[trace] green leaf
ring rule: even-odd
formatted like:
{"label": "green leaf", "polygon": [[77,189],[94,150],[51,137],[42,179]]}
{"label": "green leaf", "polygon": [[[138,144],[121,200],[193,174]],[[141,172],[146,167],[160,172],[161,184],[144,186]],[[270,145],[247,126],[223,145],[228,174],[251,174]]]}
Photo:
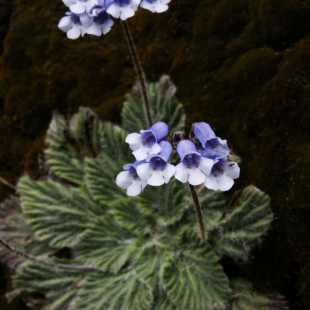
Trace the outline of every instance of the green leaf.
{"label": "green leaf", "polygon": [[[178,131],[184,131],[185,121],[185,116],[183,106],[179,103],[175,97],[176,88],[168,76],[163,76],[158,83],[150,83],[147,88],[151,107],[151,112],[153,123],[160,121],[166,122],[169,125],[171,133]],[[127,96],[127,100],[124,104],[122,112],[122,124],[124,129],[129,132],[137,132],[143,129],[147,129],[149,127],[144,109],[144,105],[141,93],[138,87],[135,86],[131,95]]]}
{"label": "green leaf", "polygon": [[49,127],[45,141],[48,147],[45,149],[44,153],[46,162],[55,175],[62,179],[79,185],[83,184],[83,162],[81,158],[77,154],[74,148],[67,140],[68,134],[67,124],[63,116],[55,113]]}
{"label": "green leaf", "polygon": [[178,305],[181,309],[193,310],[202,309],[224,309],[228,302],[230,295],[230,290],[228,284],[228,280],[222,268],[212,250],[208,244],[202,244],[193,232],[184,231],[180,234],[178,243],[175,251],[166,262],[162,269],[162,281],[168,295],[174,303]]}
{"label": "green leaf", "polygon": [[47,241],[50,245],[55,247],[72,246],[77,242],[81,235],[90,225],[96,215],[103,213],[103,207],[97,202],[93,201],[86,189],[80,188],[68,188],[50,180],[44,181],[34,181],[27,177],[23,177],[18,184],[18,191],[21,196],[21,201],[24,212],[29,218],[28,222],[35,231],[36,235],[43,241]]}
{"label": "green leaf", "polygon": [[120,225],[133,233],[137,236],[149,235],[152,231],[156,225],[156,219],[148,214],[147,214],[137,207],[137,198],[128,197],[120,200],[113,204],[111,212],[112,212],[116,220]]}
{"label": "green leaf", "polygon": [[[45,309],[61,310],[67,310],[75,297],[79,288],[80,283],[85,275],[81,271],[73,270],[68,270],[53,268],[36,264],[37,263],[29,262],[23,266],[23,268],[14,276],[13,281],[14,286],[29,293],[33,293],[44,294],[48,301],[48,305]],[[53,261],[69,264],[71,263],[71,261],[61,260]]]}
{"label": "green leaf", "polygon": [[116,184],[116,175],[122,171],[122,166],[135,160],[127,143],[125,143],[126,132],[120,128],[110,123],[105,123],[103,140],[104,148],[98,157],[94,159],[86,158],[85,161],[86,183],[94,198],[104,204],[109,205],[111,201],[121,197],[122,198],[127,197],[126,191],[120,188]]}
{"label": "green leaf", "polygon": [[109,214],[104,215],[106,216],[97,217],[91,228],[86,231],[77,245],[75,246],[74,251],[76,258],[89,264],[111,272],[118,272],[132,255],[132,254],[136,248],[135,244],[136,238],[126,230],[118,225],[114,218]]}
{"label": "green leaf", "polygon": [[277,310],[283,310],[288,309],[286,303],[286,302],[282,296],[278,294],[270,294],[266,295],[260,294],[254,291],[252,283],[246,280],[240,279],[232,279],[231,282],[231,287],[233,291],[233,298],[231,304],[231,310],[268,310],[272,309]]}
{"label": "green leaf", "polygon": [[74,309],[81,310],[89,310],[91,305],[91,310],[147,310],[151,308],[153,297],[151,288],[147,284],[146,282],[139,278],[135,271],[131,270],[126,272],[120,273],[116,275],[106,275],[97,273],[93,273],[88,276],[82,287],[75,305]]}
{"label": "green leaf", "polygon": [[137,206],[144,212],[150,215],[156,219],[158,228],[169,225],[173,224],[180,220],[187,208],[188,204],[185,198],[184,193],[187,189],[185,185],[172,178],[169,183],[158,187],[154,187],[150,186],[146,187],[143,193],[139,197]]}
{"label": "green leaf", "polygon": [[273,215],[270,206],[270,197],[252,185],[246,188],[245,188],[240,198],[237,206],[231,210],[227,212],[225,217],[219,222],[219,226],[213,234],[213,238],[216,238],[214,249],[216,253],[220,256],[228,255],[236,259],[247,260],[251,249],[259,242],[261,238],[268,230],[273,219]]}
{"label": "green leaf", "polygon": [[78,112],[71,119],[68,125],[63,116],[55,113],[49,127],[45,141],[48,147],[45,151],[45,158],[47,163],[54,174],[58,177],[62,179],[75,184],[82,185],[84,181],[84,167],[83,158],[88,157],[92,158],[97,156],[103,148],[103,124],[95,114],[88,108],[81,107]]}
{"label": "green leaf", "polygon": [[[39,242],[34,234],[32,227],[28,225],[26,215],[22,213],[19,197],[12,196],[0,204],[0,234],[2,239],[19,250],[32,255],[52,254],[55,250],[50,247],[45,243]],[[4,246],[0,246],[0,256],[1,260],[9,265],[12,269],[16,269],[20,264],[24,262],[24,259],[8,250]]]}

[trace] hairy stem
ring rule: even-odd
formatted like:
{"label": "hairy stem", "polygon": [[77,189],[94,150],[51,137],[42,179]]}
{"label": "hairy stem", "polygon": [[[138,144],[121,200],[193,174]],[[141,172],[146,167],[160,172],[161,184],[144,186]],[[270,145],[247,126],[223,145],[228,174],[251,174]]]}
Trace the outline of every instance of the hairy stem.
{"label": "hairy stem", "polygon": [[78,270],[81,271],[99,271],[104,272],[101,269],[86,265],[71,265],[55,263],[37,258],[33,256],[18,250],[14,247],[5,241],[1,238],[0,239],[0,244],[1,244],[10,251],[17,255],[21,257],[32,261],[38,264],[47,266],[60,269]]}
{"label": "hairy stem", "polygon": [[189,188],[190,190],[194,205],[194,208],[197,220],[199,225],[201,239],[204,244],[207,240],[207,233],[205,227],[203,218],[203,214],[201,206],[199,202],[198,196],[196,190],[194,186],[188,183]]}
{"label": "hairy stem", "polygon": [[138,77],[141,89],[144,105],[147,118],[147,121],[150,128],[152,124],[152,122],[151,112],[149,98],[147,93],[147,89],[146,85],[147,85],[144,72],[138,56],[132,36],[128,25],[126,21],[121,20],[121,24],[125,35],[128,47],[129,48],[133,64]]}
{"label": "hairy stem", "polygon": [[5,178],[0,177],[0,183],[4,184],[5,185],[15,191],[16,191],[17,187],[16,189],[16,186],[13,185],[4,179]]}

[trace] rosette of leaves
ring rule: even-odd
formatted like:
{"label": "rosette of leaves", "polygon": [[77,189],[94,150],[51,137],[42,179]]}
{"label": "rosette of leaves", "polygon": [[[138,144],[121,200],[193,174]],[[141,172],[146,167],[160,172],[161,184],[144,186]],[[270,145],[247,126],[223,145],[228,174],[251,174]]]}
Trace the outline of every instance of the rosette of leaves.
{"label": "rosette of leaves", "polygon": [[[123,165],[133,161],[130,149],[124,141],[127,134],[147,127],[145,115],[141,111],[142,98],[138,88],[134,88],[133,94],[129,95],[122,111],[122,127],[102,122],[89,108],[82,108],[68,121],[61,115],[55,114],[47,132],[44,169],[45,173],[40,180],[33,180],[27,176],[21,178],[18,185],[19,198],[12,198],[2,204],[1,237],[36,259],[24,260],[17,258],[10,266],[14,271],[12,296],[21,293],[31,298],[29,305],[37,309],[147,310],[268,309],[270,304],[276,305],[275,309],[284,309],[284,302],[273,295],[264,296],[254,292],[250,284],[242,280],[229,280],[218,260],[227,255],[238,261],[248,259],[250,250],[259,242],[268,229],[273,217],[269,204],[269,197],[253,186],[247,187],[240,195],[236,203],[227,209],[226,199],[221,192],[214,192],[204,189],[199,192],[209,238],[207,244],[200,241],[191,200],[186,186],[174,180],[162,187],[147,187],[141,196],[131,198],[115,184],[115,179]],[[154,121],[166,121],[172,130],[184,130],[185,115],[182,106],[175,97],[175,87],[166,75],[159,82],[148,86]],[[8,263],[13,254],[2,248],[1,257]]]}

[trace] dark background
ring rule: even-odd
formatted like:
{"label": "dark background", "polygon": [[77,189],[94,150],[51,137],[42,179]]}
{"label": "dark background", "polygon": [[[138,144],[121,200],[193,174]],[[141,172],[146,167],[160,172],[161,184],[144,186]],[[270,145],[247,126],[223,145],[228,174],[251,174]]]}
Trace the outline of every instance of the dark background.
{"label": "dark background", "polygon": [[[275,216],[272,228],[260,247],[254,250],[252,261],[242,266],[242,271],[254,282],[257,289],[266,292],[278,291],[288,299],[291,309],[310,309],[310,208],[309,204],[310,154],[310,0],[172,0],[168,12],[160,14],[153,14],[140,8],[136,15],[128,20],[148,81],[156,81],[163,74],[169,74],[178,88],[177,96],[184,105],[187,115],[187,129],[193,121],[207,121],[220,137],[228,140],[231,148],[242,158],[241,175],[234,188],[238,189],[250,184],[255,185],[270,195]],[[0,176],[14,184],[25,170],[34,177],[38,177],[38,155],[44,147],[44,137],[53,109],[69,116],[77,111],[79,106],[89,106],[104,120],[119,122],[122,102],[136,80],[120,23],[117,19],[111,32],[101,37],[88,36],[71,41],[56,26],[67,9],[60,0],[0,0]],[[8,272],[2,264],[0,279],[0,296],[9,290]],[[0,200],[14,192],[0,184]],[[23,309],[22,303],[17,300],[10,309]]]}

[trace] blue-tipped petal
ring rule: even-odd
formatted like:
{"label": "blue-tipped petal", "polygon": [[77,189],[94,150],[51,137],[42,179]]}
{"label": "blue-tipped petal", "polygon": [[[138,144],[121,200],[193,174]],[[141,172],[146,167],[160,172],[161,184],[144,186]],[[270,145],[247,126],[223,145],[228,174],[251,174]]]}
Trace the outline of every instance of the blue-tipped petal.
{"label": "blue-tipped petal", "polygon": [[193,126],[194,135],[196,136],[196,137],[200,142],[203,148],[207,147],[206,146],[206,142],[209,140],[216,138],[216,136],[214,132],[211,128],[210,125],[204,122],[196,122]]}
{"label": "blue-tipped petal", "polygon": [[143,134],[149,132],[147,131],[151,131],[154,135],[157,143],[159,142],[168,136],[169,131],[169,127],[166,123],[162,122],[157,122],[148,130],[141,130],[140,133]]}
{"label": "blue-tipped petal", "polygon": [[148,162],[154,157],[158,157],[165,161],[166,162],[168,162],[171,156],[173,150],[171,144],[167,141],[161,141],[159,144],[160,148],[161,146],[161,151],[157,154],[153,154],[148,156],[146,159],[147,163]]}
{"label": "blue-tipped petal", "polygon": [[177,146],[177,152],[179,156],[181,161],[183,161],[184,157],[187,155],[191,154],[195,154],[200,156],[200,154],[197,150],[196,147],[192,141],[188,140],[185,139],[185,140],[180,141]]}

